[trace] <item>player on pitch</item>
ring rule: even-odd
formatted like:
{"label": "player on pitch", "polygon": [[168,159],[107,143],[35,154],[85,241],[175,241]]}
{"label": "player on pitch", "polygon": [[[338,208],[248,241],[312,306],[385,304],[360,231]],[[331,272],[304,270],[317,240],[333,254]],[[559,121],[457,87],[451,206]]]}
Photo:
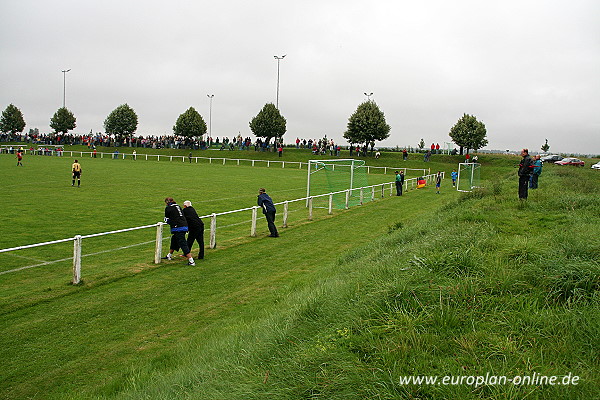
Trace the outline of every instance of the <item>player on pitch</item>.
{"label": "player on pitch", "polygon": [[75,184],[75,180],[77,180],[77,186],[80,187],[81,175],[82,169],[80,164],[79,164],[77,158],[74,163],[72,165],[72,186],[76,185]]}

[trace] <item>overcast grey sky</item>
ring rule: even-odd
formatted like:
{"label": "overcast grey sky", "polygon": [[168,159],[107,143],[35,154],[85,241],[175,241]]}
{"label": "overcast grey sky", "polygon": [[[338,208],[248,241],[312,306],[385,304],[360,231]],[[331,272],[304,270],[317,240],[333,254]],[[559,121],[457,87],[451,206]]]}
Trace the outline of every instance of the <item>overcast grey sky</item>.
{"label": "overcast grey sky", "polygon": [[448,131],[464,113],[472,114],[487,125],[489,149],[514,150],[526,147],[537,151],[547,137],[552,151],[600,154],[600,0],[523,0],[485,1],[481,0],[367,1],[346,0],[264,1],[224,0],[220,1],[76,0],[0,0],[0,83],[0,109],[12,103],[22,110],[28,127],[50,132],[49,120],[63,102],[63,70],[72,69],[66,75],[66,105],[77,117],[77,133],[102,132],[105,117],[120,104],[127,103],[139,114],[138,135],[170,134],[178,116],[193,105],[209,124],[209,94],[214,94],[212,113],[212,137],[250,135],[248,123],[266,103],[276,101],[277,62],[273,55],[288,55],[280,63],[280,109],[287,121],[286,142],[325,135],[341,142],[350,115],[371,91],[392,129],[384,145],[415,146],[422,137],[428,145],[450,141]]}

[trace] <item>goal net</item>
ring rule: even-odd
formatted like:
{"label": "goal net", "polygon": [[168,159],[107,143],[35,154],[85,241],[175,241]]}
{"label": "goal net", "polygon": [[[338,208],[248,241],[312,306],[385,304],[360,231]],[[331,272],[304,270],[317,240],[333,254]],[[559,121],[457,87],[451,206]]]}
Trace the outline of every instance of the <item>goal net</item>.
{"label": "goal net", "polygon": [[[368,186],[367,173],[367,169],[363,160],[347,159],[337,159],[333,160],[309,160],[307,184],[307,197],[319,195],[334,192],[338,192]],[[340,209],[346,207],[346,192],[333,194],[333,207]],[[360,190],[350,190],[350,194],[347,205],[351,206],[360,204]],[[324,196],[313,199],[313,207],[328,207],[329,196]]]}
{"label": "goal net", "polygon": [[477,163],[459,163],[458,173],[456,187],[458,191],[465,192],[472,192],[474,188],[481,188],[480,177],[481,164]]}

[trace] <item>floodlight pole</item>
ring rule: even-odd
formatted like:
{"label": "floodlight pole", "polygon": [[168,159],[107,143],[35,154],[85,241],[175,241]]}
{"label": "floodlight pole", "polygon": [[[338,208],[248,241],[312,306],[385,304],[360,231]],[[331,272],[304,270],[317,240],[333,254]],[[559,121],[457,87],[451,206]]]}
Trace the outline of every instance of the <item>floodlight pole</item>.
{"label": "floodlight pole", "polygon": [[276,101],[276,107],[279,111],[278,100],[279,102],[279,87],[280,67],[280,60],[282,60],[287,55],[280,56],[280,57],[275,55],[274,57],[277,61],[277,82]]}
{"label": "floodlight pole", "polygon": [[209,100],[209,138],[213,137],[212,136],[212,102],[214,95],[215,94],[208,95],[207,93],[207,97],[211,100]]}
{"label": "floodlight pole", "polygon": [[370,99],[373,94],[373,92],[369,93],[364,92],[364,93],[367,97],[369,102],[370,101],[372,100]]}
{"label": "floodlight pole", "polygon": [[66,69],[68,70],[64,70],[60,71],[63,73],[63,108],[65,108],[66,104],[66,73],[70,71],[72,69]]}

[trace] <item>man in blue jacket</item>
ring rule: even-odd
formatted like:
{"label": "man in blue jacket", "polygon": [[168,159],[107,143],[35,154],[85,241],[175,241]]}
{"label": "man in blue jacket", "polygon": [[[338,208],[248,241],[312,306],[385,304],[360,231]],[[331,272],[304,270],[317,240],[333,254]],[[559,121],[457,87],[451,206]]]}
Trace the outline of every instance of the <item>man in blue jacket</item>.
{"label": "man in blue jacket", "polygon": [[278,237],[279,235],[276,227],[274,222],[275,220],[276,209],[272,200],[266,193],[266,191],[264,188],[260,188],[258,198],[258,206],[261,207],[267,221],[270,233],[269,237]]}

